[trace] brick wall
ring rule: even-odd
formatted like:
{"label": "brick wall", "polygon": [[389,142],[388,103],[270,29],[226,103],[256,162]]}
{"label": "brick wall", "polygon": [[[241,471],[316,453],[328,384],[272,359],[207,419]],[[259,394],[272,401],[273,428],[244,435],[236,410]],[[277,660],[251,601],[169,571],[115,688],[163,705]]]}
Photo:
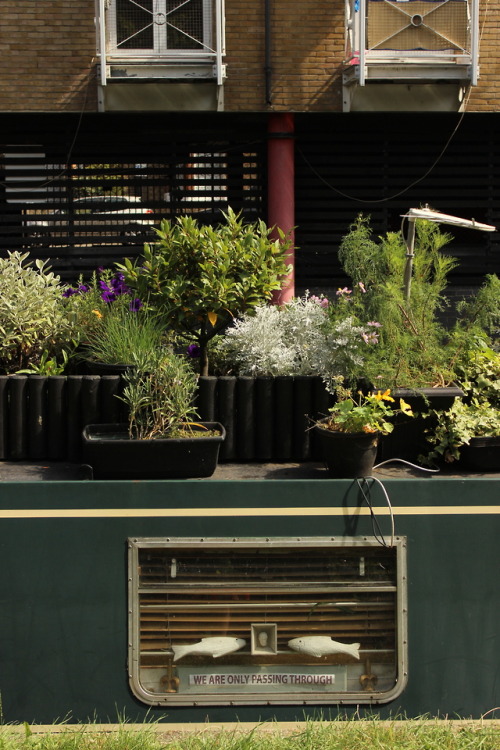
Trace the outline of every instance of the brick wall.
{"label": "brick wall", "polygon": [[[266,105],[265,76],[265,37],[264,0],[254,3],[247,0],[226,0],[226,25],[228,77],[225,87],[225,105],[228,110],[342,111],[342,62],[344,54],[344,0],[318,0],[314,4],[309,0],[271,0],[271,103]],[[479,84],[467,93],[467,111],[499,111],[500,104],[500,0],[480,0],[480,73]]]}
{"label": "brick wall", "polygon": [[[227,80],[225,84],[225,109],[232,111],[340,111],[342,99],[341,71],[344,52],[344,0],[270,0],[271,16],[271,59],[267,90],[265,70],[265,0],[226,0]],[[0,52],[0,111],[95,111],[97,107],[95,9],[94,0],[2,0]],[[469,91],[467,104],[468,111],[498,111],[500,107],[500,0],[481,0],[480,84]]]}
{"label": "brick wall", "polygon": [[96,109],[96,87],[95,83],[96,57],[96,39],[94,22],[95,10],[93,0],[3,0],[2,5],[0,49],[0,111],[76,111]]}
{"label": "brick wall", "polygon": [[[341,109],[342,96],[341,85],[341,67],[344,51],[344,6],[341,0],[319,0],[313,4],[310,0],[271,1],[270,63],[269,88],[266,92],[265,75],[265,21],[264,0],[253,2],[249,0],[226,0],[226,30],[228,78],[225,87],[225,103],[228,110],[335,111]],[[270,104],[266,104],[266,93],[270,95]]]}
{"label": "brick wall", "polygon": [[500,111],[500,0],[480,0],[480,18],[479,22],[480,32],[479,57],[480,76],[477,86],[471,88],[468,94],[467,111]]}

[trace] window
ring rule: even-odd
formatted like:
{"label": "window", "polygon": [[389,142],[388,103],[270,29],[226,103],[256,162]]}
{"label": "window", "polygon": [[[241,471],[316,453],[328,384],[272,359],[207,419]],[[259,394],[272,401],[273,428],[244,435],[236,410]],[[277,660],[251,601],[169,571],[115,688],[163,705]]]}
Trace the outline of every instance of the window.
{"label": "window", "polygon": [[345,83],[356,77],[362,85],[368,80],[431,81],[464,81],[477,82],[478,68],[477,54],[478,44],[478,0],[346,0],[346,60]]}
{"label": "window", "polygon": [[398,537],[390,548],[371,538],[333,539],[314,538],[228,539],[176,539],[129,539],[130,648],[129,653],[130,683],[135,696],[152,705],[183,705],[285,703],[378,703],[394,699],[403,689],[406,677],[406,539]]}

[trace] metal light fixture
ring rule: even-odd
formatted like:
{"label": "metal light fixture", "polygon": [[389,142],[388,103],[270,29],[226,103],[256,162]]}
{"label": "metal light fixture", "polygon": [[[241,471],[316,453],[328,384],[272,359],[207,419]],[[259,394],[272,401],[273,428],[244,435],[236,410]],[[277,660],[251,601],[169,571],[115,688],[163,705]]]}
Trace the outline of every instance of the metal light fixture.
{"label": "metal light fixture", "polygon": [[415,208],[411,208],[401,218],[408,218],[408,232],[405,241],[407,250],[404,277],[404,281],[405,299],[408,301],[410,297],[411,283],[414,253],[415,233],[415,223],[416,219],[424,219],[435,223],[439,223],[457,226],[489,232],[496,231],[496,227],[494,226],[477,222],[473,219],[469,220],[431,210],[429,207],[419,209]]}

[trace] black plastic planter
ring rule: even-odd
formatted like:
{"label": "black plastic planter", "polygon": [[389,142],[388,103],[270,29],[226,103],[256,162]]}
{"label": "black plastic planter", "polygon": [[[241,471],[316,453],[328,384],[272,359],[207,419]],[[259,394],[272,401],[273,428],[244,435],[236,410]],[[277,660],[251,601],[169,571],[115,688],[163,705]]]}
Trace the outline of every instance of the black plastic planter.
{"label": "black plastic planter", "polygon": [[319,441],[325,463],[332,478],[357,478],[368,477],[372,475],[378,447],[379,433],[348,433],[329,430],[317,424],[314,429]]}
{"label": "black plastic planter", "polygon": [[463,446],[460,451],[461,464],[467,469],[478,472],[500,471],[500,436],[491,436],[489,437],[477,437],[471,438],[469,445]]}
{"label": "black plastic planter", "polygon": [[444,411],[450,408],[456,398],[462,398],[464,394],[463,390],[456,386],[414,389],[395,389],[391,394],[395,399],[394,407],[398,408],[400,398],[410,405],[416,416],[410,417],[404,414],[398,414],[395,419],[395,426],[393,432],[381,439],[377,460],[379,462],[398,458],[417,464],[419,456],[429,451],[429,444],[426,439],[426,431],[432,429],[432,419],[420,416],[432,410]]}
{"label": "black plastic planter", "polygon": [[[147,440],[129,439],[126,424],[117,424],[87,425],[83,431],[83,460],[92,467],[94,479],[176,479],[210,477],[214,472],[218,462],[219,449],[225,438],[225,429],[220,423],[209,422],[191,426],[191,429],[202,436],[151,439]],[[221,434],[204,436],[204,432],[217,430]]]}

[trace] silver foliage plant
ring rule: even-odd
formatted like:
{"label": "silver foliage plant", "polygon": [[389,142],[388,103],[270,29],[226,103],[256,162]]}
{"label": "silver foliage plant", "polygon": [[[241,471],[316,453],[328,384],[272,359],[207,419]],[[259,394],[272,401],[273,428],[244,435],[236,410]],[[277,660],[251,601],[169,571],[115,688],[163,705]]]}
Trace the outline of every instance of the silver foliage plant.
{"label": "silver foliage plant", "polygon": [[296,298],[282,306],[264,305],[257,307],[254,314],[248,314],[235,321],[218,343],[215,357],[220,367],[235,374],[256,376],[263,375],[321,375],[327,384],[336,376],[351,377],[364,361],[364,353],[371,344],[367,342],[367,329],[355,323],[353,317],[346,317],[340,320],[332,320],[328,314],[328,300],[323,297],[312,296],[308,292],[302,297]]}

